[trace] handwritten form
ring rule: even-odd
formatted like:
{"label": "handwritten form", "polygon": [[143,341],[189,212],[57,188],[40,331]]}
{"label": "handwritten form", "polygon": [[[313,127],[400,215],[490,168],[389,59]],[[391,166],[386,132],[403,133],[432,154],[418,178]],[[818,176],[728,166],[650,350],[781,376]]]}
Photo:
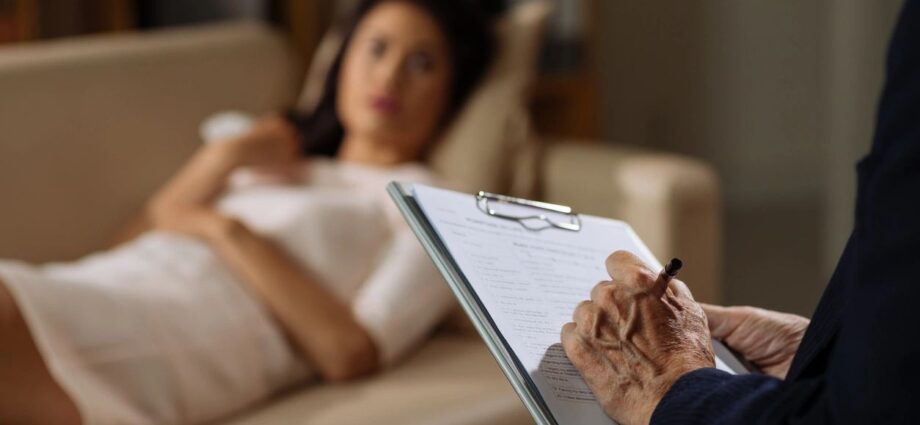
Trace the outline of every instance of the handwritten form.
{"label": "handwritten form", "polygon": [[[638,256],[655,271],[662,266],[627,224],[619,221],[582,215],[582,229],[578,232],[557,229],[527,230],[517,222],[489,216],[479,209],[474,196],[414,184],[414,198],[491,316],[496,326],[528,373],[558,423],[615,424],[603,411],[577,370],[569,361],[560,344],[560,332],[563,325],[572,320],[572,313],[579,302],[589,298],[591,289],[598,283],[609,279],[604,263],[609,254],[617,250],[627,250]],[[534,213],[533,209],[507,204],[502,206],[504,213],[530,215]],[[717,368],[732,372],[718,357]]]}

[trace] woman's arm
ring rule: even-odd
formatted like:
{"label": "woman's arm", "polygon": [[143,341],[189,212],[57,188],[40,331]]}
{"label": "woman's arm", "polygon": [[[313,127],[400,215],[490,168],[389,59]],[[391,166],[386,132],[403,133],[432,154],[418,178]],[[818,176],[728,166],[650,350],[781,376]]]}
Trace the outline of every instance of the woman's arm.
{"label": "woman's arm", "polygon": [[229,174],[241,165],[260,166],[284,165],[294,161],[298,158],[299,142],[295,129],[282,118],[273,116],[262,119],[247,133],[237,138],[214,144],[203,145],[193,156],[147,203],[144,209],[139,212],[114,238],[113,245],[128,241],[155,227],[167,227],[180,230],[184,223],[176,220],[184,214],[176,214],[186,208],[209,205],[223,189]]}
{"label": "woman's arm", "polygon": [[380,259],[376,268],[357,293],[351,307],[356,320],[366,329],[376,343],[379,361],[384,365],[391,365],[402,359],[422,342],[456,305],[456,301],[448,286],[408,226],[403,223],[396,228],[389,248]]}
{"label": "woman's arm", "polygon": [[135,213],[128,222],[123,225],[109,242],[109,248],[113,248],[134,239],[153,228],[153,224],[147,212],[147,208],[142,208],[139,212]]}
{"label": "woman's arm", "polygon": [[367,373],[376,368],[376,348],[363,328],[353,320],[350,309],[314,281],[279,249],[269,241],[252,232],[237,220],[223,216],[212,208],[212,202],[222,191],[228,176],[239,166],[266,167],[284,167],[300,159],[298,138],[293,128],[279,116],[261,120],[252,131],[240,138],[202,147],[171,181],[151,199],[147,212],[148,220],[157,228],[186,234],[206,240],[258,295],[292,337],[294,342],[327,380],[341,381]]}
{"label": "woman's arm", "polygon": [[207,239],[223,258],[250,286],[261,298],[292,337],[294,342],[317,368],[327,381],[343,381],[367,374],[378,368],[377,348],[367,331],[355,320],[348,305],[343,303],[313,280],[282,251],[265,239],[251,232],[247,227],[235,220],[221,217],[215,213],[211,219],[213,224],[204,226],[208,235]]}
{"label": "woman's arm", "polygon": [[239,166],[264,167],[284,167],[299,160],[299,140],[294,129],[283,118],[274,116],[261,119],[246,135],[222,143],[210,144],[201,148],[193,157],[151,200],[148,207],[148,213],[153,223],[168,223],[167,227],[181,229],[182,223],[175,223],[176,215],[184,209],[210,205],[223,189],[228,177]]}
{"label": "woman's arm", "polygon": [[293,128],[280,117],[262,119],[252,131],[237,139],[202,147],[193,157],[150,201],[145,214],[132,233],[139,234],[147,221],[146,226],[190,235],[207,241],[259,296],[292,337],[296,344],[327,380],[342,381],[370,372],[377,367],[376,347],[366,332],[352,317],[351,310],[313,280],[271,242],[253,233],[237,220],[223,216],[212,208],[212,202],[222,191],[228,176],[239,166],[268,167],[283,167],[300,159],[298,138]]}
{"label": "woman's arm", "polygon": [[148,200],[147,205],[126,223],[113,239],[110,245],[115,246],[129,241],[154,228],[161,228],[188,233],[182,230],[192,230],[184,218],[183,210],[193,207],[207,205],[222,189],[227,177],[240,161],[240,150],[236,141],[215,145],[206,145],[200,148],[175,176],[171,179]]}

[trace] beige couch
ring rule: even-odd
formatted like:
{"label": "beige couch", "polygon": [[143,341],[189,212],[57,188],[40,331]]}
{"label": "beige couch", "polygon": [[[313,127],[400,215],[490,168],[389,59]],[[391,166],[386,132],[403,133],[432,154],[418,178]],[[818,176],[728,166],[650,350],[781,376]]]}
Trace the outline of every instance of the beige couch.
{"label": "beige couch", "polygon": [[[0,257],[33,261],[66,260],[106,247],[112,235],[199,144],[197,125],[214,111],[233,109],[259,113],[294,103],[303,71],[278,34],[260,25],[231,25],[140,34],[95,37],[0,48]],[[579,211],[627,219],[660,258],[679,254],[688,264],[684,277],[701,300],[718,301],[719,207],[717,180],[709,167],[695,160],[603,143],[566,143],[556,141],[528,156],[536,167],[516,178],[518,193],[524,188],[546,200],[572,205]],[[356,383],[302,387],[225,421],[229,424],[503,424],[530,423],[530,418],[477,336],[442,329],[414,355],[396,368]],[[484,153],[454,148],[449,155],[450,166],[476,167],[483,163],[515,170],[524,156],[483,157]],[[509,182],[495,180],[490,189],[510,190]]]}

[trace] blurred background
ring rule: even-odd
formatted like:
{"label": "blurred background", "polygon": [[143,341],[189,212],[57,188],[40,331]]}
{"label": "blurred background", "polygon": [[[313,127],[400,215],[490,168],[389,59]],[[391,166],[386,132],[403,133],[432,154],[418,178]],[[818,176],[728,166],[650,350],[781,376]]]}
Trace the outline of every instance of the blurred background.
{"label": "blurred background", "polygon": [[[730,304],[749,304],[810,315],[841,251],[851,225],[856,162],[868,149],[882,77],[885,47],[901,2],[897,0],[837,0],[744,2],[721,0],[666,1],[586,0],[555,0],[555,10],[544,42],[539,75],[531,94],[531,110],[537,130],[544,135],[635,145],[697,157],[714,165],[722,181],[724,212],[723,301]],[[0,0],[0,45],[105,32],[135,31],[236,20],[264,20],[283,29],[306,62],[326,30],[352,2],[323,0]]]}

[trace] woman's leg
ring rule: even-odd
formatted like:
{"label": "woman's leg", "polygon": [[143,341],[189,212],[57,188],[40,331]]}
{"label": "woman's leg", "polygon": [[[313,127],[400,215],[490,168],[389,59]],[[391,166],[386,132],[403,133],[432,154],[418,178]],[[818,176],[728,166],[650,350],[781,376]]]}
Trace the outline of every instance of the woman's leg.
{"label": "woman's leg", "polygon": [[79,413],[74,404],[52,378],[40,355],[23,318],[5,284],[0,280],[0,424],[80,424]]}

